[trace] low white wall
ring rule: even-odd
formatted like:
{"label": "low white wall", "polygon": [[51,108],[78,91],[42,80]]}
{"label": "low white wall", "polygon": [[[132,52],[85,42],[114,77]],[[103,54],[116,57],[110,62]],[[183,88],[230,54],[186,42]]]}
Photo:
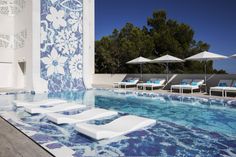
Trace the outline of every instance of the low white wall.
{"label": "low white wall", "polygon": [[10,88],[14,85],[12,85],[13,73],[12,74],[13,64],[11,63],[0,63],[0,88]]}
{"label": "low white wall", "polygon": [[93,85],[113,85],[114,82],[119,82],[123,80],[125,78],[126,74],[94,74],[93,77]]}

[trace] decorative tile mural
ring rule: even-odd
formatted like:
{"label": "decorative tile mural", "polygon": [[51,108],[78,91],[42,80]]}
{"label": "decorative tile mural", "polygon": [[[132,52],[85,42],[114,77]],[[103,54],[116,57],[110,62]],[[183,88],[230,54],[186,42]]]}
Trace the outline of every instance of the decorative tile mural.
{"label": "decorative tile mural", "polygon": [[49,92],[58,92],[67,91],[82,90],[84,89],[83,78],[83,25],[83,5],[82,0],[41,0],[41,77],[48,81],[48,88]]}
{"label": "decorative tile mural", "polygon": [[18,14],[25,8],[26,2],[25,0],[0,0],[0,14],[4,15],[13,16],[17,15]]}
{"label": "decorative tile mural", "polygon": [[0,48],[4,48],[15,49],[23,48],[25,45],[25,41],[27,38],[27,31],[26,29],[14,35],[12,35],[0,34]]}

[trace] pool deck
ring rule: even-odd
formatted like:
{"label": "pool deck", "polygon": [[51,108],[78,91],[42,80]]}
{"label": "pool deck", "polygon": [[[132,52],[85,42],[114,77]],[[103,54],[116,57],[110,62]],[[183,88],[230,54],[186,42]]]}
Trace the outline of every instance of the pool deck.
{"label": "pool deck", "polygon": [[53,157],[48,152],[43,149],[22,133],[16,129],[0,117],[0,157]]}

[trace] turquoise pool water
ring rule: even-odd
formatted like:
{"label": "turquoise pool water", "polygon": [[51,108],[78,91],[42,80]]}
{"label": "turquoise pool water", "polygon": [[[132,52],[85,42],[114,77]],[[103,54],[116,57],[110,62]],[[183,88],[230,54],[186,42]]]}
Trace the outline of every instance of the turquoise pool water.
{"label": "turquoise pool water", "polygon": [[[59,149],[64,146],[74,151],[71,155],[75,157],[80,156],[205,156],[236,156],[236,101],[218,100],[193,97],[184,97],[180,95],[163,95],[159,94],[135,92],[126,92],[126,94],[117,94],[117,92],[112,90],[97,89],[86,91],[51,94],[32,95],[30,94],[20,94],[0,96],[0,115],[25,133],[38,143],[44,146],[50,150]],[[99,141],[95,141],[79,133],[75,130],[73,125],[57,125],[48,121],[44,115],[30,115],[22,109],[16,108],[10,102],[15,99],[31,101],[48,98],[59,98],[86,104],[88,106],[97,107],[119,111],[119,115],[113,118],[95,121],[90,122],[98,125],[107,123],[123,115],[130,114],[147,117],[157,120],[157,125],[140,130],[118,138]],[[71,111],[69,112],[63,112],[63,114],[74,114],[81,111]]]}
{"label": "turquoise pool water", "polygon": [[213,131],[232,136],[236,137],[236,108],[229,107],[224,101],[216,100],[201,99],[189,97],[185,97],[170,95],[162,95],[152,96],[143,95],[139,94],[139,96],[131,94],[117,94],[113,92],[101,90],[96,94],[96,106],[99,107],[120,111],[126,113],[133,114],[150,118],[160,120],[171,122],[179,125],[184,126],[189,128],[194,127],[210,131]]}

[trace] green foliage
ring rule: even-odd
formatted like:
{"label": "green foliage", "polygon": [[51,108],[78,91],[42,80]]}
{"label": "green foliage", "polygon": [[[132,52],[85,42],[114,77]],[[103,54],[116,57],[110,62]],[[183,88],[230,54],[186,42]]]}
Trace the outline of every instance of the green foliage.
{"label": "green foliage", "polygon": [[[186,24],[177,22],[176,20],[168,19],[165,11],[155,11],[152,17],[147,19],[147,26],[145,26],[141,29],[137,27],[130,23],[128,23],[120,30],[114,29],[113,33],[109,36],[105,36],[100,40],[95,43],[96,50],[95,57],[96,73],[139,73],[139,65],[129,65],[125,63],[129,61],[140,56],[152,59],[168,54],[178,57],[183,59],[203,51],[208,50],[210,46],[206,43],[202,41],[194,41],[194,32],[191,27]],[[204,63],[191,61],[186,61],[188,62],[182,63],[170,64],[170,71],[173,73],[204,73]],[[159,64],[145,64],[143,71],[145,73],[164,73],[165,67]],[[213,69],[213,62],[208,62],[208,73],[218,73],[218,71]],[[224,73],[224,71],[219,71],[220,73]]]}

